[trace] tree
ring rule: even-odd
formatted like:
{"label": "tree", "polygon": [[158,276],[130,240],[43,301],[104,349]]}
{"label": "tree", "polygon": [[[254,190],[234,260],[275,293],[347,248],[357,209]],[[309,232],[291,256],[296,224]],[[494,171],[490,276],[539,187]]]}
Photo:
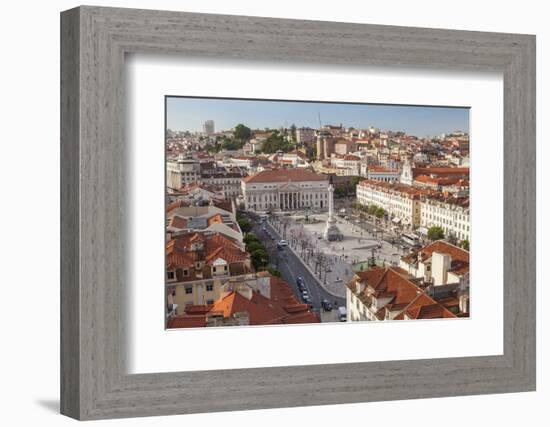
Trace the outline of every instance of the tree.
{"label": "tree", "polygon": [[290,128],[291,138],[294,143],[296,143],[296,125],[293,123]]}
{"label": "tree", "polygon": [[357,176],[353,176],[350,180],[350,185],[355,188],[362,179],[361,177]]}
{"label": "tree", "polygon": [[246,233],[243,239],[244,243],[247,245],[253,242],[260,242],[260,241],[256,234],[251,232],[247,232],[249,233]]}
{"label": "tree", "polygon": [[306,152],[306,155],[310,161],[315,161],[317,156],[317,148],[315,144],[314,144],[306,146],[305,154]]}
{"label": "tree", "polygon": [[274,131],[267,139],[264,143],[262,147],[262,151],[269,154],[274,153],[280,151],[286,152],[291,151],[292,147],[284,138],[278,131]]}
{"label": "tree", "polygon": [[246,244],[246,250],[251,253],[252,253],[259,250],[265,250],[265,247],[259,242],[255,242],[256,241]]}
{"label": "tree", "polygon": [[346,190],[343,186],[339,186],[335,188],[334,193],[336,197],[341,197],[345,196],[346,192]]}
{"label": "tree", "polygon": [[381,218],[386,214],[386,212],[383,208],[379,207],[377,207],[375,212],[374,215],[378,218],[380,219]]}
{"label": "tree", "polygon": [[439,226],[433,226],[428,229],[428,238],[433,241],[443,239],[444,237],[444,230]]}
{"label": "tree", "polygon": [[249,128],[244,125],[240,123],[235,127],[234,132],[234,138],[244,143],[245,142],[249,141],[251,137],[251,132],[250,128]]}
{"label": "tree", "polygon": [[470,246],[469,240],[465,239],[467,240],[462,240],[459,244],[459,246],[463,249],[469,252]]}
{"label": "tree", "polygon": [[243,233],[247,233],[251,231],[252,229],[251,223],[250,222],[247,218],[238,216],[237,218],[237,222]]}
{"label": "tree", "polygon": [[251,261],[255,269],[256,270],[260,270],[259,269],[268,265],[269,260],[269,256],[266,250],[262,248],[251,253]]}

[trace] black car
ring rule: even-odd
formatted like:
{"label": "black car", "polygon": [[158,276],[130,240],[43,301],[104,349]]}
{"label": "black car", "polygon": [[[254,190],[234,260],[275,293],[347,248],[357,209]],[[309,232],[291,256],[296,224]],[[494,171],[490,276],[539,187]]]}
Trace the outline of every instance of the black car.
{"label": "black car", "polygon": [[296,284],[299,285],[304,283],[303,278],[299,276],[296,279]]}
{"label": "black car", "polygon": [[328,301],[329,300],[323,299],[321,303],[322,307],[325,311],[332,311],[333,306],[331,305],[333,304]]}

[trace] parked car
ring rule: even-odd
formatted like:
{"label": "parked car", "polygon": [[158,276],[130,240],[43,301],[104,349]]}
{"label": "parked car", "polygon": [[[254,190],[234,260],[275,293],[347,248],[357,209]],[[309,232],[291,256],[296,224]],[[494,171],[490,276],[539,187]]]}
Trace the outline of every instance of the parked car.
{"label": "parked car", "polygon": [[332,303],[330,303],[327,299],[323,299],[321,303],[322,307],[325,311],[332,311]]}
{"label": "parked car", "polygon": [[310,303],[310,299],[309,295],[303,295],[302,297],[302,301],[307,304],[309,304]]}
{"label": "parked car", "polygon": [[296,284],[299,285],[304,283],[304,281],[302,277],[300,276],[299,275],[296,279]]}
{"label": "parked car", "polygon": [[347,312],[345,307],[341,306],[339,307],[338,308],[338,317],[339,321],[344,322],[348,321],[347,320]]}

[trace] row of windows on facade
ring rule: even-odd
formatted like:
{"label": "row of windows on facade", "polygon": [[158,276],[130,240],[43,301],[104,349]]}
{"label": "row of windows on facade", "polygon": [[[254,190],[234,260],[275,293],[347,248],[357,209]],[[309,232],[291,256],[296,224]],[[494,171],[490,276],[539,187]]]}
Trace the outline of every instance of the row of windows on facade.
{"label": "row of windows on facade", "polygon": [[[268,195],[258,196],[248,196],[247,199],[249,203],[253,202],[270,201],[277,201],[278,197],[277,195],[273,195],[267,194]],[[323,198],[327,198],[328,194],[324,193],[320,194],[318,193],[314,193],[316,197],[313,197],[313,194],[309,193],[305,195],[305,199],[308,200]]]}
{"label": "row of windows on facade", "polygon": [[427,220],[431,220],[439,222],[443,224],[451,226],[455,228],[459,228],[463,230],[469,231],[469,225],[462,223],[452,222],[454,221],[444,218],[435,216],[434,214],[433,219],[431,215],[427,219]]}
{"label": "row of windows on facade", "polygon": [[[193,286],[191,285],[187,286],[185,286],[185,293],[188,294],[192,294],[193,292]],[[206,291],[208,292],[212,292],[214,289],[214,285],[212,284],[207,284],[206,287]]]}
{"label": "row of windows on facade", "polygon": [[[430,211],[434,211],[434,213],[445,214],[449,211],[445,208],[441,208],[430,206],[429,205],[426,209]],[[387,199],[386,197],[372,196],[371,198],[372,200],[381,204],[386,203]],[[461,221],[468,221],[467,216],[462,214],[456,214],[455,212],[456,218],[454,219]],[[399,205],[392,207],[395,209],[400,209]],[[407,200],[404,202],[410,205],[411,201]],[[421,216],[426,216],[429,214],[424,212]],[[359,198],[362,199],[367,197],[364,196]],[[416,212],[420,209],[417,207]],[[409,213],[411,208],[408,208]],[[391,200],[395,198],[390,198]],[[431,220],[431,215],[430,218]]]}
{"label": "row of windows on facade", "polygon": [[[169,271],[168,270],[167,275],[168,280],[172,280],[176,277],[174,272],[173,271]],[[182,269],[182,274],[185,278],[186,277],[189,275],[189,270],[187,269]],[[228,270],[228,266],[224,264],[223,268],[224,272]],[[197,268],[201,268],[199,267],[197,266]]]}
{"label": "row of windows on facade", "polygon": [[[307,188],[320,187],[318,188],[324,187],[324,184],[315,185],[313,184],[299,184],[295,183],[293,184],[302,188]],[[254,189],[260,188],[263,189],[275,189],[279,187],[276,185],[265,185],[258,187],[256,185],[252,185],[251,188]]]}

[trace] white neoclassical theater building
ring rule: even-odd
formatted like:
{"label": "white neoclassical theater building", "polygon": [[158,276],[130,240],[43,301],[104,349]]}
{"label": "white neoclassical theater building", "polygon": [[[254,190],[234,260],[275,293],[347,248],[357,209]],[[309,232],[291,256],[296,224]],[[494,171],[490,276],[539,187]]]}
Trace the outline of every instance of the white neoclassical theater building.
{"label": "white neoclassical theater building", "polygon": [[265,211],[271,210],[280,211],[289,211],[308,208],[324,210],[328,208],[328,193],[329,181],[327,177],[304,169],[279,169],[275,170],[266,170],[242,179],[242,191],[246,210]]}

